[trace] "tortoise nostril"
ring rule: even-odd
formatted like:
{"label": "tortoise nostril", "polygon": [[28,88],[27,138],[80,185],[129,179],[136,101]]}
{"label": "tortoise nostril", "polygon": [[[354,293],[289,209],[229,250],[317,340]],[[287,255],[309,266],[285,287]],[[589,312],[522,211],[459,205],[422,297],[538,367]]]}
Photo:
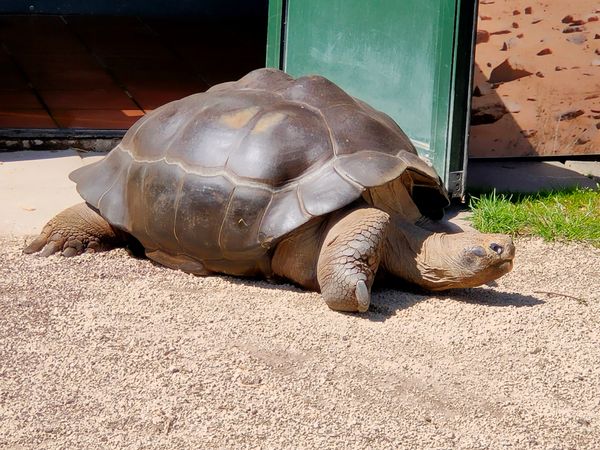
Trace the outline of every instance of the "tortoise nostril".
{"label": "tortoise nostril", "polygon": [[489,247],[490,247],[490,249],[499,255],[503,252],[503,247],[500,245],[496,243],[491,243]]}

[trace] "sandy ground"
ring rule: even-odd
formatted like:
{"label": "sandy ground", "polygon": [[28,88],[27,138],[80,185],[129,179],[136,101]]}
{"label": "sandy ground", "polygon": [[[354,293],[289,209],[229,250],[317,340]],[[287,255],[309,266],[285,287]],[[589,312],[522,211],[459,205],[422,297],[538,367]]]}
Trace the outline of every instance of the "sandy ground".
{"label": "sandy ground", "polygon": [[25,238],[3,236],[0,245],[0,448],[18,449],[167,448],[515,448],[597,449],[600,441],[600,250],[581,245],[546,244],[538,240],[519,240],[515,270],[492,286],[433,296],[419,291],[379,290],[374,295],[372,308],[365,316],[330,312],[317,295],[285,285],[220,277],[201,278],[157,266],[147,260],[133,258],[122,249],[74,258],[25,256],[21,252]]}
{"label": "sandy ground", "polygon": [[509,156],[598,154],[600,147],[600,3],[596,0],[559,1],[535,0],[481,0],[479,4],[478,43],[476,48],[475,89],[473,100],[473,117],[469,152],[472,157],[504,157]]}

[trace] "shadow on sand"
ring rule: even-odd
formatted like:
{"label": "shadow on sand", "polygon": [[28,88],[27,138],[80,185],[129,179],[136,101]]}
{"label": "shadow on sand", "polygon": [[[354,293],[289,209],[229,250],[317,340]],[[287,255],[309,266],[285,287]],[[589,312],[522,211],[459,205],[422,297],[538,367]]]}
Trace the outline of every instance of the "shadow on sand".
{"label": "shadow on sand", "polygon": [[509,292],[504,292],[481,287],[475,288],[451,290],[437,294],[424,291],[417,288],[411,288],[402,291],[386,288],[381,290],[375,289],[373,293],[371,305],[367,314],[360,316],[365,319],[377,322],[382,322],[396,315],[398,311],[409,308],[434,296],[449,298],[456,301],[467,303],[492,307],[532,307],[544,304],[543,300],[532,296]]}
{"label": "shadow on sand", "polygon": [[[350,315],[377,322],[382,322],[396,315],[398,311],[409,308],[420,302],[436,296],[455,300],[461,302],[492,307],[532,307],[544,304],[543,300],[532,296],[509,292],[504,292],[484,287],[457,289],[436,293],[429,292],[414,286],[402,285],[402,289],[389,287],[389,281],[384,281],[382,286],[375,285],[372,295],[370,308],[366,314],[348,313],[341,312],[340,314]],[[300,287],[281,279],[267,280],[260,278],[243,278],[219,274],[214,275],[233,284],[265,289],[293,292],[300,294],[310,292]],[[142,254],[132,252],[129,248],[129,253],[133,258],[148,259]],[[167,270],[171,270],[154,261],[147,259],[152,264]]]}

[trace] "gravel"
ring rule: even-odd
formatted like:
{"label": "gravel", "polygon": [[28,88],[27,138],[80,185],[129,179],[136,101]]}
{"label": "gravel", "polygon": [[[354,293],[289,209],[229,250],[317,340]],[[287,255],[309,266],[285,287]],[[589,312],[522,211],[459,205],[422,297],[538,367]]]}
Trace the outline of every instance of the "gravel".
{"label": "gravel", "polygon": [[135,259],[122,250],[68,259],[56,256],[47,259],[21,254],[23,239],[0,236],[0,448],[52,449],[309,448],[516,448],[596,449],[600,440],[600,249],[582,245],[548,244],[536,239],[517,241],[516,269],[492,286],[433,295],[416,290],[381,289],[374,292],[372,309],[364,315],[330,312],[316,293],[305,292],[290,285],[221,277],[202,278],[163,268],[143,259]]}

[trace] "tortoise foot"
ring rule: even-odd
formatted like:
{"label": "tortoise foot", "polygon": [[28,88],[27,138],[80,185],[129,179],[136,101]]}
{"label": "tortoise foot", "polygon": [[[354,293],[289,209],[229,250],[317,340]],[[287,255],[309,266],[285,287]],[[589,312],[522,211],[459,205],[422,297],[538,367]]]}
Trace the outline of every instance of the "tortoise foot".
{"label": "tortoise foot", "polygon": [[339,220],[327,233],[318,262],[318,280],[322,295],[329,308],[340,311],[359,312],[364,312],[368,310],[370,303],[370,290],[381,259],[381,250],[389,220],[388,214],[375,208],[362,208],[349,213]]}
{"label": "tortoise foot", "polygon": [[103,218],[86,204],[82,203],[69,208],[61,212],[47,223],[38,237],[24,249],[24,253],[30,254],[39,252],[40,256],[46,257],[58,252],[63,256],[69,257],[92,252],[106,250],[116,247],[122,243],[123,239],[119,232],[111,227]]}

